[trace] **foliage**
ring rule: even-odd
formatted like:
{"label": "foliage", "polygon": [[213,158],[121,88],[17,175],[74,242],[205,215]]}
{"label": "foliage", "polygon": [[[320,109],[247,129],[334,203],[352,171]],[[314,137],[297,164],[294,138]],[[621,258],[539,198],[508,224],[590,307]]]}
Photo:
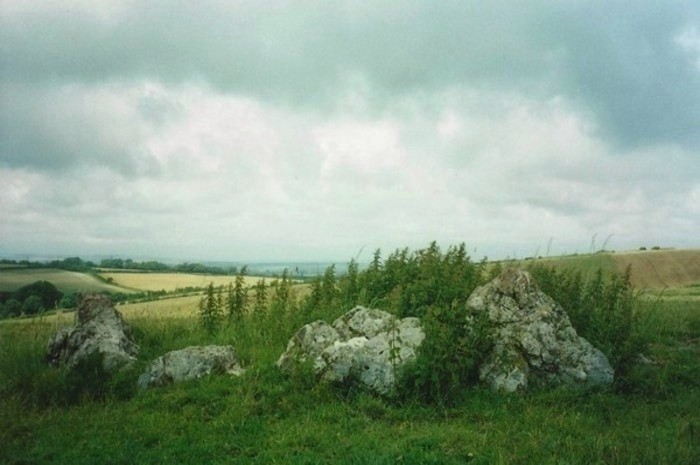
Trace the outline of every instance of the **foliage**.
{"label": "foliage", "polygon": [[63,296],[58,304],[59,308],[67,309],[71,309],[76,307],[80,299],[81,293],[70,293]]}
{"label": "foliage", "polygon": [[39,297],[43,307],[47,309],[54,308],[62,298],[63,294],[51,283],[44,280],[40,280],[22,287],[9,296],[23,303],[28,297],[33,296]]}
{"label": "foliage", "polygon": [[351,299],[356,295],[360,303],[389,311],[400,317],[415,316],[421,318],[426,337],[419,350],[417,363],[406,370],[402,384],[405,388],[402,395],[430,402],[445,402],[456,399],[459,391],[477,381],[476,370],[491,344],[485,321],[485,315],[474,314],[466,306],[466,300],[474,289],[486,280],[486,262],[475,263],[470,260],[464,244],[449,248],[443,253],[434,241],[427,248],[411,252],[407,249],[397,250],[382,262],[380,251],[375,251],[371,265],[362,272],[351,271],[352,261],[347,276],[340,284],[342,299]]}
{"label": "foliage", "polygon": [[417,362],[404,373],[402,385],[404,396],[415,396],[423,402],[449,404],[457,402],[466,388],[478,384],[478,368],[493,344],[489,328],[488,315],[483,312],[475,312],[462,303],[448,307],[435,306],[430,308],[423,324],[426,337],[420,348]]}
{"label": "foliage", "polygon": [[206,290],[205,296],[199,301],[199,311],[200,323],[207,333],[213,334],[219,330],[223,317],[223,311],[221,297],[221,288],[218,289],[218,293],[214,288],[213,283],[210,283]]}
{"label": "foliage", "polygon": [[427,248],[410,253],[408,249],[398,250],[393,253],[382,263],[380,251],[376,251],[369,267],[358,275],[357,280],[359,284],[359,299],[361,304],[384,309],[402,317],[411,316],[424,317],[432,306],[449,307],[456,302],[464,302],[475,288],[484,282],[485,268],[486,262],[473,263],[467,254],[465,245],[461,244],[443,253],[434,241]]}
{"label": "foliage", "polygon": [[560,304],[566,310],[572,324],[579,334],[598,348],[607,356],[616,372],[616,377],[619,382],[624,382],[624,377],[638,356],[648,348],[648,336],[644,334],[644,325],[634,307],[639,304],[630,283],[631,270],[629,266],[623,276],[616,273],[605,273],[599,268],[593,274],[583,275],[581,271],[535,264],[529,269],[543,291]]}
{"label": "foliage", "polygon": [[244,286],[245,283],[244,278],[248,267],[243,266],[237,275],[235,281],[235,285],[229,284],[226,301],[226,305],[229,321],[239,324],[247,310],[247,292]]}
{"label": "foliage", "polygon": [[253,318],[257,321],[262,321],[264,316],[267,312],[268,303],[267,294],[267,285],[264,278],[259,281],[253,286],[254,295],[253,314]]}
{"label": "foliage", "polygon": [[39,296],[35,295],[29,295],[24,301],[22,305],[22,313],[26,315],[33,315],[40,312],[44,310],[44,306],[43,305],[42,300]]}
{"label": "foliage", "polygon": [[18,300],[11,298],[5,302],[3,307],[3,311],[1,316],[8,317],[19,316],[21,313],[22,304]]}

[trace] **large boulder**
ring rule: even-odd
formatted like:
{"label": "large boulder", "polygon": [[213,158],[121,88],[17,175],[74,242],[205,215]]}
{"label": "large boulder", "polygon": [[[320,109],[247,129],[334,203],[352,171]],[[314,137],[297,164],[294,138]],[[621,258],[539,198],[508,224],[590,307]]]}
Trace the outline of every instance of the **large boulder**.
{"label": "large boulder", "polygon": [[316,321],[301,328],[292,338],[277,364],[283,371],[288,372],[298,368],[303,363],[311,363],[319,381],[333,383],[355,382],[373,392],[387,396],[395,394],[398,372],[408,363],[415,360],[417,350],[425,336],[424,332],[417,317],[400,319],[384,311],[358,306],[336,320],[330,325],[322,321]]}
{"label": "large boulder", "polygon": [[506,270],[491,282],[475,290],[467,301],[467,305],[477,311],[487,312],[491,325],[491,333],[494,343],[492,351],[480,368],[480,380],[495,390],[510,392],[525,390],[531,386],[551,386],[560,385],[586,387],[612,384],[614,372],[605,355],[577,334],[563,308],[540,290],[529,273],[520,269],[513,268]]}
{"label": "large boulder", "polygon": [[153,361],[139,378],[138,382],[139,388],[144,389],[155,386],[161,386],[188,380],[198,379],[213,374],[220,374],[239,375],[243,373],[236,351],[233,346],[221,346],[212,345],[208,346],[193,346],[183,349],[169,352]]}
{"label": "large boulder", "polygon": [[96,355],[101,356],[104,370],[108,372],[112,372],[129,365],[136,360],[135,356],[138,351],[138,347],[133,340],[131,329],[123,320],[121,315],[107,298],[97,294],[85,296],[79,304],[76,314],[76,322],[74,326],[60,329],[49,340],[47,352],[47,361],[53,365],[65,365],[72,369],[80,363]]}

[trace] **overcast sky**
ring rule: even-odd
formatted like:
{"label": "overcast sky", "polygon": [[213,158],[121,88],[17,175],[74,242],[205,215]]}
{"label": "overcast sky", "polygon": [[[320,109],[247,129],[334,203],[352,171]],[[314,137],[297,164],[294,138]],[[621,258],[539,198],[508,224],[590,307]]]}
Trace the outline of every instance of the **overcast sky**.
{"label": "overcast sky", "polygon": [[691,1],[456,1],[65,0],[0,0],[0,255],[26,253],[210,260],[346,260],[357,255],[366,262],[375,248],[422,247],[435,240],[444,247],[464,241],[475,258],[534,255],[581,252],[602,247],[618,250],[655,246],[700,247],[700,2]]}

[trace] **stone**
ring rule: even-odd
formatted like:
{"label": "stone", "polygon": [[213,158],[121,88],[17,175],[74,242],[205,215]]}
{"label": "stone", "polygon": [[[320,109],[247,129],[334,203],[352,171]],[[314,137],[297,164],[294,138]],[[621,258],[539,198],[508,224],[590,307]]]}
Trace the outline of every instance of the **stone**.
{"label": "stone", "polygon": [[403,367],[417,358],[417,351],[426,336],[417,318],[408,318],[400,319],[384,311],[358,306],[337,319],[331,325],[321,320],[304,326],[293,336],[277,364],[284,371],[289,372],[309,360],[319,381],[330,383],[356,383],[372,392],[386,396],[395,395],[398,374]]}
{"label": "stone", "polygon": [[563,308],[539,289],[530,274],[521,269],[510,268],[489,283],[475,290],[466,303],[475,311],[487,312],[491,327],[491,333],[494,343],[493,348],[479,370],[480,380],[495,390],[510,392],[527,390],[530,386],[554,386],[561,385],[585,388],[611,384],[615,374],[605,355],[577,334]]}
{"label": "stone", "polygon": [[151,387],[167,385],[184,381],[197,379],[214,374],[242,375],[243,370],[234,347],[230,346],[222,346],[211,345],[207,346],[193,346],[178,350],[169,352],[153,361],[138,379],[138,385],[141,390]]}
{"label": "stone", "polygon": [[312,361],[319,357],[324,350],[335,342],[340,340],[340,336],[336,329],[324,321],[318,320],[308,324],[304,325],[290,340],[285,351],[277,362],[277,366],[283,371],[289,373],[295,369],[300,364],[302,364],[308,360]]}
{"label": "stone", "polygon": [[81,362],[97,354],[101,355],[103,367],[106,372],[113,372],[131,365],[136,360],[135,356],[138,352],[138,347],[133,339],[131,328],[124,321],[121,315],[107,298],[98,294],[86,295],[80,302],[76,314],[76,324],[71,327],[59,329],[49,340],[46,357],[49,364],[56,365],[64,365],[72,369]]}

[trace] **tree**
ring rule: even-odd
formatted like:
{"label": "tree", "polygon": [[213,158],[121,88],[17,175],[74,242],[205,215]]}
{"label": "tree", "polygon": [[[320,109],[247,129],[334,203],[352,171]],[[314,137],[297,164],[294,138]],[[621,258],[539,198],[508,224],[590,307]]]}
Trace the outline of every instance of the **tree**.
{"label": "tree", "polygon": [[54,308],[60,301],[63,295],[53,284],[47,281],[37,281],[33,283],[22,287],[16,291],[13,297],[22,303],[30,296],[34,295],[40,298],[43,308]]}
{"label": "tree", "polygon": [[76,308],[79,298],[79,294],[72,293],[64,296],[60,301],[58,307],[65,309]]}
{"label": "tree", "polygon": [[18,300],[11,298],[5,302],[4,308],[4,312],[5,316],[9,317],[18,316],[21,314],[21,308],[22,306]]}
{"label": "tree", "polygon": [[31,295],[25,299],[22,305],[22,313],[29,315],[37,314],[45,309],[42,301],[41,297],[35,295]]}

